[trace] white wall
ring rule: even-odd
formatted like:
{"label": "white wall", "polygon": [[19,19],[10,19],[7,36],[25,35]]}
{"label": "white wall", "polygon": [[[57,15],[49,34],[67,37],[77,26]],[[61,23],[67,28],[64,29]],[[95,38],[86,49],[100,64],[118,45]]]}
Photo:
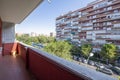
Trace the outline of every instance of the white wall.
{"label": "white wall", "polygon": [[13,43],[15,40],[15,25],[16,24],[12,23],[3,22],[2,31],[2,43]]}
{"label": "white wall", "polygon": [[120,40],[120,35],[106,35],[106,38],[108,38]]}
{"label": "white wall", "polygon": [[93,41],[93,43],[105,44],[106,42],[106,40],[102,40],[96,39],[98,40]]}
{"label": "white wall", "polygon": [[92,39],[93,35],[92,37],[92,33],[91,35],[86,35],[86,39]]}
{"label": "white wall", "polygon": [[83,27],[82,30],[93,30],[93,27]]}
{"label": "white wall", "polygon": [[92,32],[96,34],[99,33],[106,33],[106,30],[96,30]]}

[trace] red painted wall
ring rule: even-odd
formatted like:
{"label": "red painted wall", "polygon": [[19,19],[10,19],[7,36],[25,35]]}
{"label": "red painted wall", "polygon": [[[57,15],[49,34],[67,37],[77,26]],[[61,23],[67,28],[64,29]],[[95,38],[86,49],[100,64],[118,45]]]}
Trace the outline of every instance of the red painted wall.
{"label": "red painted wall", "polygon": [[[73,73],[73,72],[59,64],[41,55],[35,51],[30,48],[29,47],[27,51],[26,52],[25,46],[18,43],[18,51],[21,56],[22,56],[25,61],[27,60],[27,59],[28,56],[28,61],[27,61],[26,65],[27,64],[29,68],[28,68],[33,74],[37,79],[38,80],[86,80],[81,77]],[[27,56],[27,57],[26,57],[25,57],[27,52],[28,55]]]}
{"label": "red painted wall", "polygon": [[18,44],[18,51],[16,51],[20,54],[18,55],[22,55],[21,56],[26,63],[26,56],[27,50],[25,46],[21,44]]}
{"label": "red painted wall", "polygon": [[11,53],[16,51],[17,49],[17,43],[5,43],[1,46],[3,46],[3,54],[6,55],[11,54]]}
{"label": "red painted wall", "polygon": [[53,61],[51,61],[51,60],[46,58],[42,56],[38,53],[30,49],[29,50],[29,68],[32,73],[36,75],[34,76],[36,76],[38,80],[84,80],[84,79],[74,74],[67,69],[61,66]]}

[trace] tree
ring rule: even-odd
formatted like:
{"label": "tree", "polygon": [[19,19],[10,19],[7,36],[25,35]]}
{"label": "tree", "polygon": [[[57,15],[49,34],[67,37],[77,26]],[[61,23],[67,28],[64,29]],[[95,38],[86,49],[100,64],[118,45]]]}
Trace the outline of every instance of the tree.
{"label": "tree", "polygon": [[116,45],[112,44],[104,44],[102,48],[101,49],[101,55],[104,59],[112,61],[116,59],[117,55],[117,51],[116,53],[117,49]]}
{"label": "tree", "polygon": [[32,42],[39,43],[38,38],[36,37],[32,37],[26,34],[24,34],[20,36],[16,36],[16,38],[17,40],[29,45],[31,45]]}
{"label": "tree", "polygon": [[31,45],[33,41],[35,43],[40,43],[44,44],[49,43],[55,41],[55,38],[53,37],[48,37],[44,35],[43,35],[32,37],[26,34],[22,34],[24,35],[18,36],[16,34],[16,38],[17,40],[29,45]]}
{"label": "tree", "polygon": [[71,51],[72,55],[75,55],[80,56],[81,51],[81,47],[78,46],[74,46],[73,44]]}
{"label": "tree", "polygon": [[37,37],[39,42],[40,43],[44,43],[42,44],[49,43],[55,41],[55,38],[53,37],[49,37],[42,35],[41,35]]}
{"label": "tree", "polygon": [[90,52],[92,51],[92,46],[89,44],[83,44],[81,47],[81,52],[84,57],[88,57]]}
{"label": "tree", "polygon": [[47,37],[47,43],[54,42],[55,40],[55,38],[53,37]]}
{"label": "tree", "polygon": [[43,35],[39,35],[41,36],[38,36],[38,39],[39,43],[47,43],[47,37]]}
{"label": "tree", "polygon": [[46,44],[48,45],[44,47],[44,50],[52,54],[63,58],[67,60],[70,60],[71,59],[71,55],[70,51],[72,47],[68,42],[64,41],[56,41],[58,42],[53,42]]}

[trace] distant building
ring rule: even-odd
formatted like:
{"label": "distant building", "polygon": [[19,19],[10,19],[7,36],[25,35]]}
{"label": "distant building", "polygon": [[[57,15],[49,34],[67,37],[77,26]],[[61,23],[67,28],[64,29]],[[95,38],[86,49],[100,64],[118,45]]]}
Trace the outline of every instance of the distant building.
{"label": "distant building", "polygon": [[31,31],[30,36],[34,37],[40,35],[34,32],[32,32]]}
{"label": "distant building", "polygon": [[30,36],[30,34],[28,33],[16,33],[16,36],[22,36],[23,35]]}
{"label": "distant building", "polygon": [[55,33],[51,32],[49,36],[51,37],[55,37]]}
{"label": "distant building", "polygon": [[104,44],[108,42],[115,43],[115,44],[120,46],[120,0],[97,0],[93,2],[88,4],[87,6],[69,13],[63,15],[56,18],[56,39],[59,40],[69,40],[79,42],[87,42],[92,43],[97,45],[98,44]]}
{"label": "distant building", "polygon": [[16,36],[22,36],[24,34],[22,33],[16,33]]}
{"label": "distant building", "polygon": [[50,36],[51,37],[53,37],[53,33],[51,31]]}

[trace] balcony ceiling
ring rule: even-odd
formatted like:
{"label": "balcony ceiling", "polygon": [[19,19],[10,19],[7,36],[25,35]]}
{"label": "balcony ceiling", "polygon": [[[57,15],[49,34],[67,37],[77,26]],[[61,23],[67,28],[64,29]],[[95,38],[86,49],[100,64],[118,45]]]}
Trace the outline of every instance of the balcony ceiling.
{"label": "balcony ceiling", "polygon": [[0,0],[0,16],[2,20],[2,21],[7,22],[11,22],[17,24],[21,23],[36,7],[44,0]]}

